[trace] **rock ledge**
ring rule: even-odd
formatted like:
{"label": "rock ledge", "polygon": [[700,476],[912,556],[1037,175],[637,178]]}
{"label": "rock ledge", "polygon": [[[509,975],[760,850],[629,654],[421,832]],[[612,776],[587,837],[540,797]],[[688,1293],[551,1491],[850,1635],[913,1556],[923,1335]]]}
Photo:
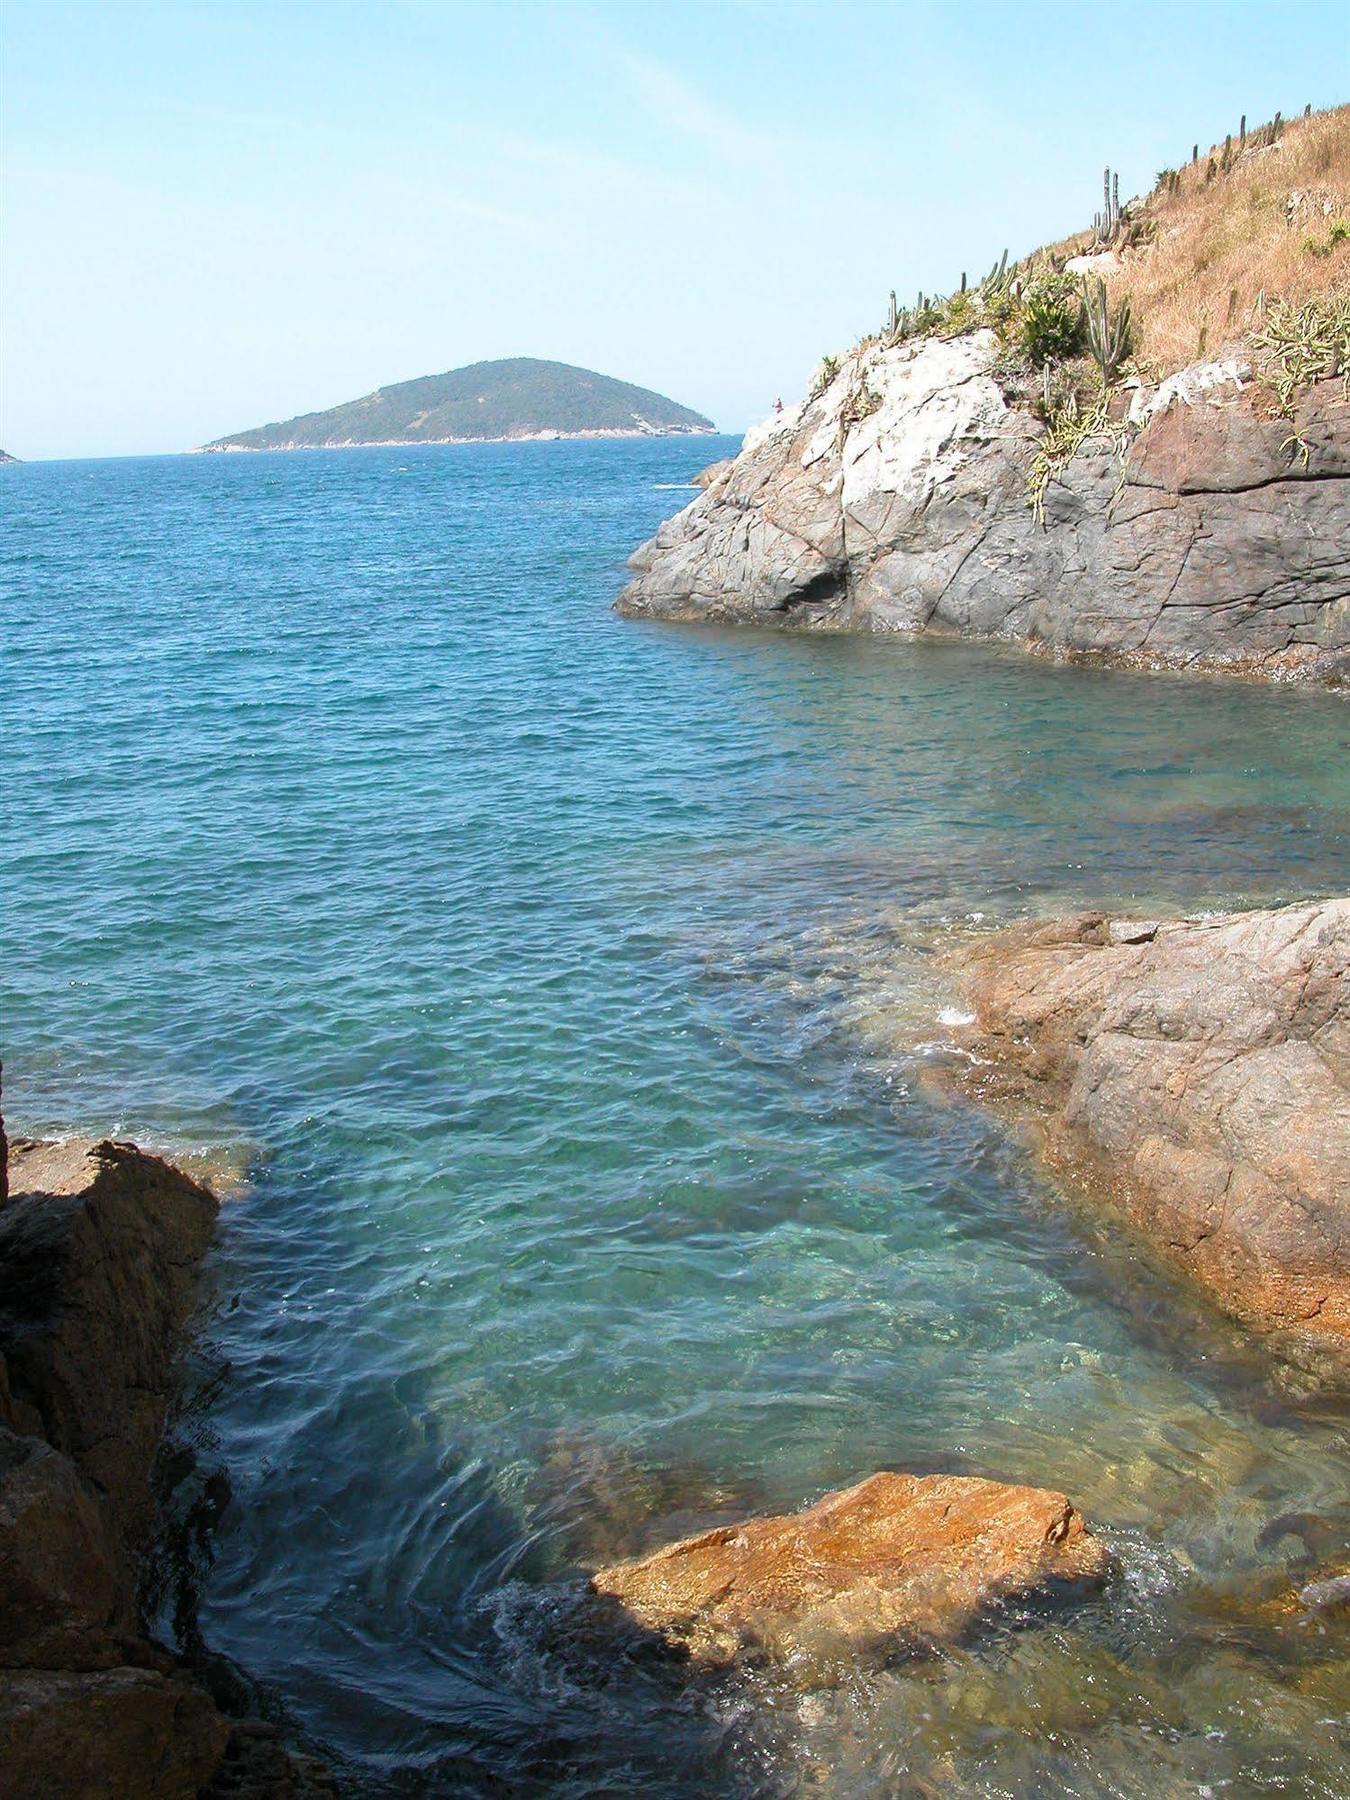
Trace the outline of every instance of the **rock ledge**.
{"label": "rock ledge", "polygon": [[1014,927],[964,947],[958,957],[973,1024],[956,1035],[975,1058],[962,1084],[978,1098],[1040,1120],[1049,1158],[1082,1169],[1166,1259],[1202,1283],[1230,1313],[1296,1351],[1300,1343],[1346,1351],[1350,1340],[1350,899],[1338,899],[1187,921],[1130,920],[1097,912]]}

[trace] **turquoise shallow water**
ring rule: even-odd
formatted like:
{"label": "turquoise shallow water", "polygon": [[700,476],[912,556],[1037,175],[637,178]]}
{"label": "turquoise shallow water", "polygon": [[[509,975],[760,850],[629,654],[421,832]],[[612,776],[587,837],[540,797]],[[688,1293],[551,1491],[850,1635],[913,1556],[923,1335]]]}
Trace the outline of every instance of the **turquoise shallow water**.
{"label": "turquoise shallow water", "polygon": [[[366,1793],[692,1796],[1341,1794],[1348,1784],[1344,1634],[1268,1622],[1263,1599],[1344,1533],[1344,1419],[1283,1386],[1239,1334],[1063,1205],[989,1121],[930,1098],[921,1078],[945,996],[926,951],[949,930],[1081,902],[1211,907],[1343,890],[1350,879],[1350,710],[1319,694],[1048,667],[1008,650],[686,630],[622,622],[609,612],[627,550],[689,496],[677,486],[724,445],[660,441],[31,465],[3,470],[5,1045],[6,1112],[17,1129],[111,1132],[248,1162],[249,1184],[224,1210],[179,1437],[196,1452],[169,1516],[197,1525],[195,1601],[160,1595],[161,1626],[240,1669]],[[1058,1619],[1008,1621],[956,1655],[917,1667],[752,1673],[704,1691],[570,1641],[557,1624],[577,1571],[702,1520],[797,1504],[880,1466],[971,1470],[1064,1486],[1114,1544],[1123,1573],[1100,1602]]]}

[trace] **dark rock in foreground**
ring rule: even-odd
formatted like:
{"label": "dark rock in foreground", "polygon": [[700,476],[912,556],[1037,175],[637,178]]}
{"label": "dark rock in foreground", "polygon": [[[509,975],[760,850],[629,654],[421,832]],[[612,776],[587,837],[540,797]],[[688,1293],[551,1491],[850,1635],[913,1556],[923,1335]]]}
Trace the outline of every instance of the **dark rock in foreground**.
{"label": "dark rock in foreground", "polygon": [[1094,913],[1012,928],[977,941],[961,953],[966,995],[977,1022],[961,1036],[978,1058],[962,1084],[981,1098],[1042,1117],[1049,1156],[1083,1170],[1167,1260],[1204,1284],[1229,1312],[1294,1349],[1303,1343],[1350,1349],[1350,898],[1198,920],[1130,920]]}
{"label": "dark rock in foreground", "polygon": [[1150,666],[1192,666],[1285,679],[1339,680],[1350,672],[1350,406],[1338,380],[1305,390],[1294,421],[1273,418],[1245,387],[1237,365],[1203,365],[1175,376],[1100,439],[1090,440],[1045,491],[1043,525],[1028,506],[1028,474],[1044,429],[1031,414],[1008,404],[994,373],[995,338],[986,331],[855,352],[821,394],[748,433],[739,457],[708,470],[706,490],[633,555],[634,578],[617,605],[631,616],[1017,640],[1031,648]]}
{"label": "dark rock in foreground", "polygon": [[710,1666],[725,1664],[749,1649],[787,1656],[801,1651],[902,1644],[916,1646],[955,1638],[997,1604],[1065,1585],[1101,1584],[1108,1566],[1107,1554],[1063,1494],[972,1478],[879,1473],[798,1513],[750,1520],[683,1540],[640,1560],[603,1568],[591,1580],[592,1591],[618,1601],[629,1616],[675,1652]]}
{"label": "dark rock in foreground", "polygon": [[229,1721],[175,1659],[141,1634],[135,1606],[135,1563],[154,1522],[149,1470],[163,1427],[180,1335],[192,1304],[196,1267],[211,1234],[218,1206],[212,1193],[171,1164],[125,1143],[11,1143],[7,1186],[0,1198],[0,1788],[26,1800],[193,1800],[200,1794],[240,1793],[262,1800],[301,1800],[335,1792],[326,1775],[272,1743],[260,1754],[250,1727]]}
{"label": "dark rock in foreground", "polygon": [[8,1374],[10,1421],[17,1429],[37,1433],[70,1458],[109,1500],[111,1513],[133,1548],[142,1545],[154,1520],[148,1472],[164,1423],[173,1358],[194,1297],[196,1269],[209,1241],[217,1210],[215,1196],[170,1164],[124,1143],[17,1143],[11,1146],[9,1175],[14,1194],[0,1214],[0,1265],[6,1276],[0,1299],[0,1344]]}

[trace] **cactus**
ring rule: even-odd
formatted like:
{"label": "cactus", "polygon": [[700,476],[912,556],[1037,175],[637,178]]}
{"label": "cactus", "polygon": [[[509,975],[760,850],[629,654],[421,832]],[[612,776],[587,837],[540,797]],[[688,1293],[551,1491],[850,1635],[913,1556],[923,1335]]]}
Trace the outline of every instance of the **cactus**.
{"label": "cactus", "polygon": [[899,324],[899,315],[897,307],[897,299],[895,290],[891,290],[890,295],[886,333],[887,339],[892,339],[897,335]]}
{"label": "cactus", "polygon": [[1129,299],[1122,300],[1113,317],[1110,309],[1105,282],[1101,279],[1085,288],[1082,306],[1083,323],[1090,351],[1098,365],[1104,388],[1110,388],[1114,383],[1120,367],[1132,346]]}
{"label": "cactus", "polygon": [[960,282],[960,292],[963,296],[967,291],[967,274],[962,270]]}
{"label": "cactus", "polygon": [[988,297],[1000,296],[1010,288],[1012,277],[1007,270],[1007,261],[1008,253],[1005,248],[1001,258],[991,269],[980,285],[983,293]]}
{"label": "cactus", "polygon": [[1192,162],[1193,165],[1198,162],[1198,144],[1193,145]]}
{"label": "cactus", "polygon": [[1119,176],[1106,166],[1103,177],[1104,209],[1095,219],[1095,233],[1099,242],[1109,244],[1117,233],[1120,222],[1119,187]]}
{"label": "cactus", "polygon": [[1240,147],[1245,146],[1247,133],[1246,126],[1246,115],[1244,114],[1240,119],[1239,142]]}

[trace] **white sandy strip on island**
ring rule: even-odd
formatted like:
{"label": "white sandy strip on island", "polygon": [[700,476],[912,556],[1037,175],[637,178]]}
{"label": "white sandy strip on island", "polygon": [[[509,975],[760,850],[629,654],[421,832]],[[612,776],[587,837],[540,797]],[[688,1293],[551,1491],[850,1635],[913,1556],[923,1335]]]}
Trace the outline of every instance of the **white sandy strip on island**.
{"label": "white sandy strip on island", "polygon": [[548,430],[491,436],[475,436],[373,440],[339,440],[315,444],[291,442],[265,445],[253,445],[227,440],[192,448],[183,454],[249,454],[273,451],[317,450],[363,448],[412,448],[424,445],[440,445],[682,437],[720,435],[715,426],[691,426],[655,429],[629,428],[602,428],[571,432]]}

